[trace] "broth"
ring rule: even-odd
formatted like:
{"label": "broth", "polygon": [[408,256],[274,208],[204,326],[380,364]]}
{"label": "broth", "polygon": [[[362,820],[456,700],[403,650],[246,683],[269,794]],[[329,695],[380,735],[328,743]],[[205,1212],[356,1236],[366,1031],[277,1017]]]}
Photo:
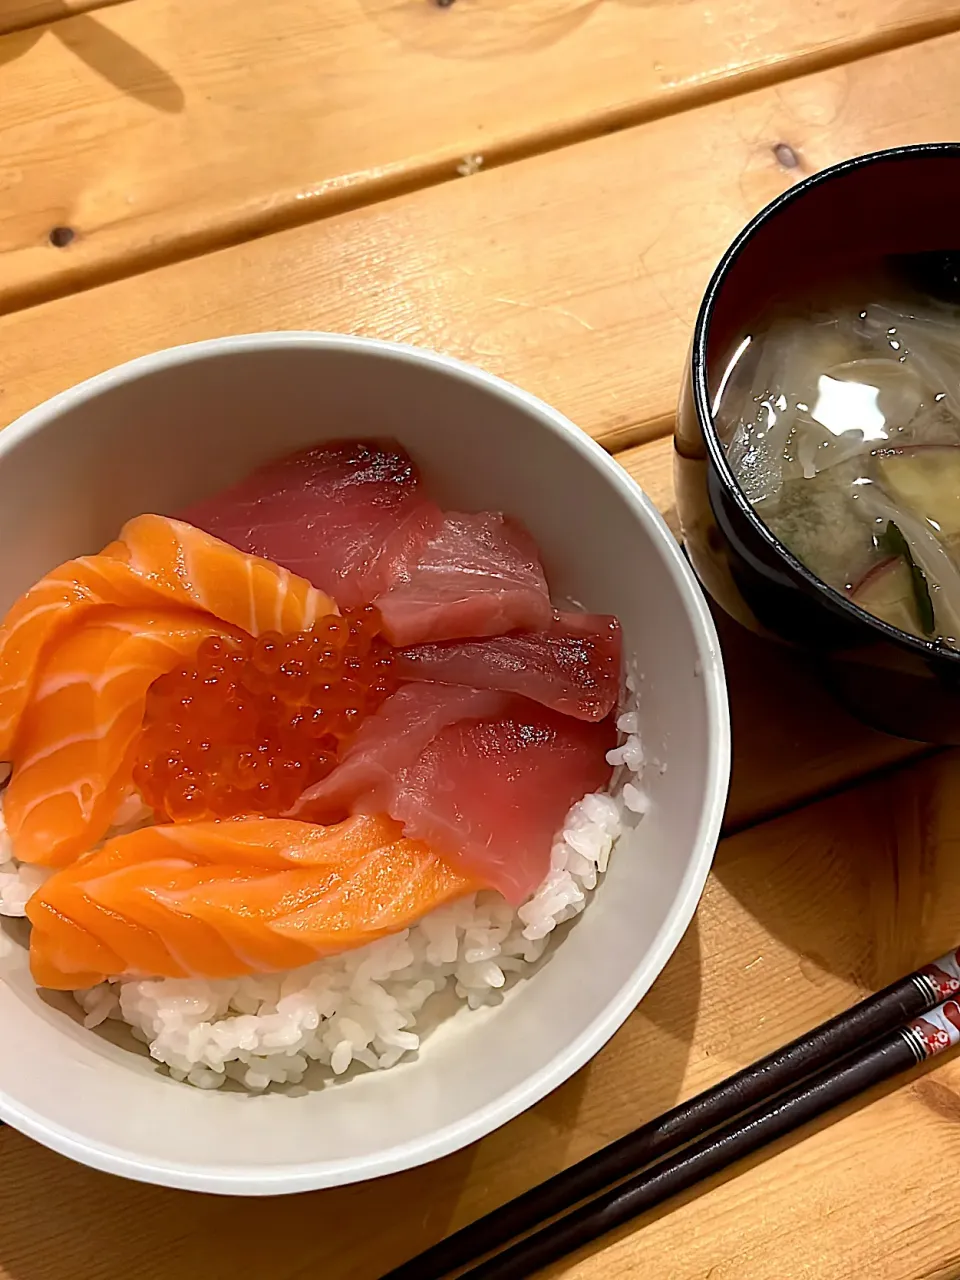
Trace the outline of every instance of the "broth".
{"label": "broth", "polygon": [[946,253],[885,262],[772,306],[731,351],[713,395],[715,426],[732,470],[750,504],[779,541],[818,577],[875,616],[911,634],[960,646],[960,293],[955,253]]}

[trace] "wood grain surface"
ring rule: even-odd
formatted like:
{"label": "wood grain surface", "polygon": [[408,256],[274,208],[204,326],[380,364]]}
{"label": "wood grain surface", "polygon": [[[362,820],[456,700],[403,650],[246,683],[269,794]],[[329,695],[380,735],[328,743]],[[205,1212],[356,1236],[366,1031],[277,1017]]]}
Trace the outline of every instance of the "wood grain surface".
{"label": "wood grain surface", "polygon": [[50,23],[66,17],[119,3],[126,0],[0,0],[0,34],[17,31]]}
{"label": "wood grain surface", "polygon": [[[0,1275],[5,1280],[162,1280],[233,1280],[237,1277],[369,1279],[453,1229],[780,1044],[960,940],[960,757],[949,755],[908,767],[896,776],[861,786],[723,841],[697,918],[658,982],[621,1031],[587,1068],[532,1110],[473,1147],[425,1168],[354,1187],[254,1203],[147,1188],[85,1170],[39,1148],[8,1128],[0,1131]],[[872,1274],[887,1280],[951,1280],[960,1261],[949,1205],[960,1149],[960,1061],[954,1058],[805,1132],[683,1202],[660,1212],[591,1255],[556,1268],[552,1274],[586,1280],[640,1276],[661,1280],[847,1280]]]}
{"label": "wood grain surface", "polygon": [[[718,257],[749,215],[799,176],[852,153],[898,142],[946,138],[960,131],[960,105],[952,88],[960,47],[958,35],[904,49],[658,121],[170,266],[0,319],[0,420],[8,421],[47,395],[126,358],[176,342],[257,329],[328,328],[408,341],[457,354],[540,393],[610,448],[636,443],[670,431],[679,378],[701,292]],[[797,166],[783,167],[779,143],[790,146]],[[72,255],[78,243],[60,251],[44,245],[36,253]],[[0,255],[0,270],[18,255]],[[0,234],[17,220],[0,220]]]}
{"label": "wood grain surface", "polygon": [[[694,313],[712,265],[749,215],[800,176],[857,151],[960,134],[956,77],[960,0],[729,0],[460,0],[446,9],[423,0],[233,0],[0,0],[0,80],[0,309],[27,308],[0,317],[0,424],[82,378],[140,353],[183,341],[256,329],[329,328],[399,339],[459,354],[544,396],[613,450],[676,526],[668,435]],[[909,760],[917,748],[864,731],[823,695],[800,659],[757,642],[719,618],[731,689],[735,760],[727,830],[697,918],[653,990],[603,1052],[565,1086],[493,1136],[432,1166],[357,1187],[254,1203],[147,1188],[88,1171],[0,1128],[0,1280],[307,1280],[366,1280],[960,940],[960,752]],[[550,1272],[558,1280],[958,1280],[960,1255],[950,1209],[960,1146],[960,1059],[953,1058],[860,1102]],[[465,155],[483,152],[487,167],[469,178],[453,176]]]}
{"label": "wood grain surface", "polygon": [[[16,305],[140,266],[315,218],[335,208],[455,175],[464,158],[481,153],[488,164],[626,124],[960,26],[960,0],[851,0],[785,5],[769,0],[732,0],[719,9],[708,0],[462,0],[445,8],[429,0],[270,0],[269,6],[225,0],[133,0],[0,38],[0,187],[6,197],[0,231],[0,301]],[[628,160],[635,205],[649,203],[651,173]],[[0,0],[10,23],[21,26],[39,0]],[[558,200],[568,174],[537,188],[537,210]],[[73,233],[69,245],[50,245],[55,227]],[[46,13],[69,12],[67,1],[44,0]],[[799,115],[801,125],[823,124],[821,110]],[[605,180],[586,195],[595,202],[616,172]],[[708,182],[716,153],[712,150],[700,178]]]}

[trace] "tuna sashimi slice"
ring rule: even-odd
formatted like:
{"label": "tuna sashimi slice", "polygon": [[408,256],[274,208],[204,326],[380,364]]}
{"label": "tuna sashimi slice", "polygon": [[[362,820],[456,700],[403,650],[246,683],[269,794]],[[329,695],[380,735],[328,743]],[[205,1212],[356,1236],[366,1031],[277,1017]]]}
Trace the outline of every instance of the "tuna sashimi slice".
{"label": "tuna sashimi slice", "polygon": [[423,492],[417,467],[396,441],[350,440],[323,444],[263,466],[238,485],[184,511],[181,518],[249,554],[264,557],[305,578],[349,609],[376,601],[384,617],[384,634],[395,645],[502,634],[510,630],[546,628],[551,615],[548,591],[535,542],[521,525],[497,512],[443,513]]}
{"label": "tuna sashimi slice", "polygon": [[404,835],[426,841],[456,866],[515,902],[523,901],[547,875],[552,841],[573,802],[608,785],[612,771],[604,757],[617,743],[612,715],[597,724],[578,720],[523,698],[495,691],[426,683],[405,685],[364,722],[334,772],[303,794],[289,816],[314,821],[332,821],[347,813],[387,813],[403,824]]}
{"label": "tuna sashimi slice", "polygon": [[334,596],[341,608],[363,606],[388,587],[408,563],[415,563],[419,551],[443,521],[439,509],[424,497],[417,468],[405,450],[394,441],[354,440],[325,443],[261,467],[236,486],[190,508],[181,517],[246,552],[272,560]]}
{"label": "tuna sashimi slice", "polygon": [[471,514],[447,512],[442,525],[421,550],[415,564],[375,601],[382,612],[384,634],[395,645],[504,634],[510,630],[547,628],[552,615],[548,589],[535,542],[521,524],[494,511]]}
{"label": "tuna sashimi slice", "polygon": [[621,628],[615,616],[557,612],[547,630],[508,633],[498,637],[425,644],[400,650],[395,657],[395,670],[402,678],[519,694],[581,720],[600,721],[610,714],[618,700],[621,672]]}
{"label": "tuna sashimi slice", "polygon": [[518,697],[499,718],[457,722],[441,731],[397,780],[390,814],[402,823],[406,836],[425,841],[463,872],[499,890],[508,901],[518,905],[533,892],[549,872],[552,842],[571,806],[586,794],[606,788],[612,775],[605,753],[616,745],[616,732],[612,716],[597,724],[585,723]]}
{"label": "tuna sashimi slice", "polygon": [[368,814],[387,810],[394,801],[397,781],[403,770],[413,764],[430,741],[445,727],[460,720],[495,717],[510,706],[510,700],[498,692],[437,684],[409,683],[388,698],[375,713],[363,722],[338,765],[327,777],[304,792],[289,815],[321,823],[340,818],[358,807]]}

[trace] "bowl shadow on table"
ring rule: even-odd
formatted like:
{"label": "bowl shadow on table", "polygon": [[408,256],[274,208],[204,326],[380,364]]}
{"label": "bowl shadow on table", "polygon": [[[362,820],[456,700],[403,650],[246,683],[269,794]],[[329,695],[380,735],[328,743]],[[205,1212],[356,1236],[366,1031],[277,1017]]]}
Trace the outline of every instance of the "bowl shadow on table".
{"label": "bowl shadow on table", "polygon": [[[161,112],[178,113],[183,111],[185,104],[184,92],[168,72],[108,27],[90,15],[72,13],[67,5],[63,3],[59,15],[64,21],[53,20],[51,24],[12,33],[0,40],[0,66],[26,54],[46,35],[57,39],[83,62],[120,91]],[[1,18],[5,0],[0,0]]]}
{"label": "bowl shadow on table", "polygon": [[794,951],[802,972],[815,984],[825,975],[839,976],[863,991],[876,989],[960,943],[960,751],[940,751],[878,733],[859,724],[820,686],[808,659],[750,635],[728,619],[718,619],[731,692],[734,764],[726,832],[714,865],[714,876],[774,941]]}
{"label": "bowl shadow on table", "polygon": [[661,0],[507,0],[491,7],[474,0],[409,0],[401,5],[395,0],[359,0],[367,18],[406,47],[457,60],[475,60],[544,49],[573,34],[597,11],[608,5],[651,8]]}
{"label": "bowl shadow on table", "polygon": [[819,680],[813,660],[805,654],[748,632],[717,607],[713,607],[729,688],[733,745],[732,779],[724,825],[725,834],[731,834],[846,786],[857,779],[931,751],[921,744],[892,737],[861,724],[837,702]]}
{"label": "bowl shadow on table", "polygon": [[614,1039],[589,1065],[531,1110],[479,1143],[434,1163],[371,1182],[290,1197],[255,1201],[197,1195],[126,1182],[73,1164],[7,1129],[0,1130],[0,1272],[12,1280],[51,1280],[69,1251],[71,1280],[147,1280],[174,1275],[180,1280],[213,1280],[250,1276],[289,1280],[316,1273],[337,1280],[371,1280],[462,1225],[595,1150],[675,1103],[681,1091],[699,1006],[700,974],[699,935],[694,923],[654,987]]}

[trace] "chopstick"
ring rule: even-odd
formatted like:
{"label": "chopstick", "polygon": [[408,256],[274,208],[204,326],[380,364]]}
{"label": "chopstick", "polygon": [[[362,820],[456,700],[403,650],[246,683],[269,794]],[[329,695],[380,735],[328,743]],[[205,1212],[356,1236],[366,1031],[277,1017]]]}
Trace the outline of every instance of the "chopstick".
{"label": "chopstick", "polygon": [[[489,1260],[460,1273],[460,1280],[527,1280],[533,1273],[733,1163],[874,1086],[960,1042],[960,1006],[953,999],[836,1066],[831,1067],[777,1098],[607,1191],[554,1223],[538,1230]],[[928,1020],[939,1031],[945,1022],[951,1031],[926,1038],[917,1025]],[[944,1013],[952,1005],[957,1023],[950,1025]]]}
{"label": "chopstick", "polygon": [[[960,1004],[949,998],[960,993],[960,954],[959,950],[915,971],[706,1091],[671,1110],[461,1230],[384,1276],[381,1280],[439,1280],[528,1232],[535,1234],[464,1273],[464,1280],[507,1280],[528,1275],[627,1220],[870,1087],[960,1041]],[[543,1225],[561,1214],[568,1215],[549,1226]]]}

